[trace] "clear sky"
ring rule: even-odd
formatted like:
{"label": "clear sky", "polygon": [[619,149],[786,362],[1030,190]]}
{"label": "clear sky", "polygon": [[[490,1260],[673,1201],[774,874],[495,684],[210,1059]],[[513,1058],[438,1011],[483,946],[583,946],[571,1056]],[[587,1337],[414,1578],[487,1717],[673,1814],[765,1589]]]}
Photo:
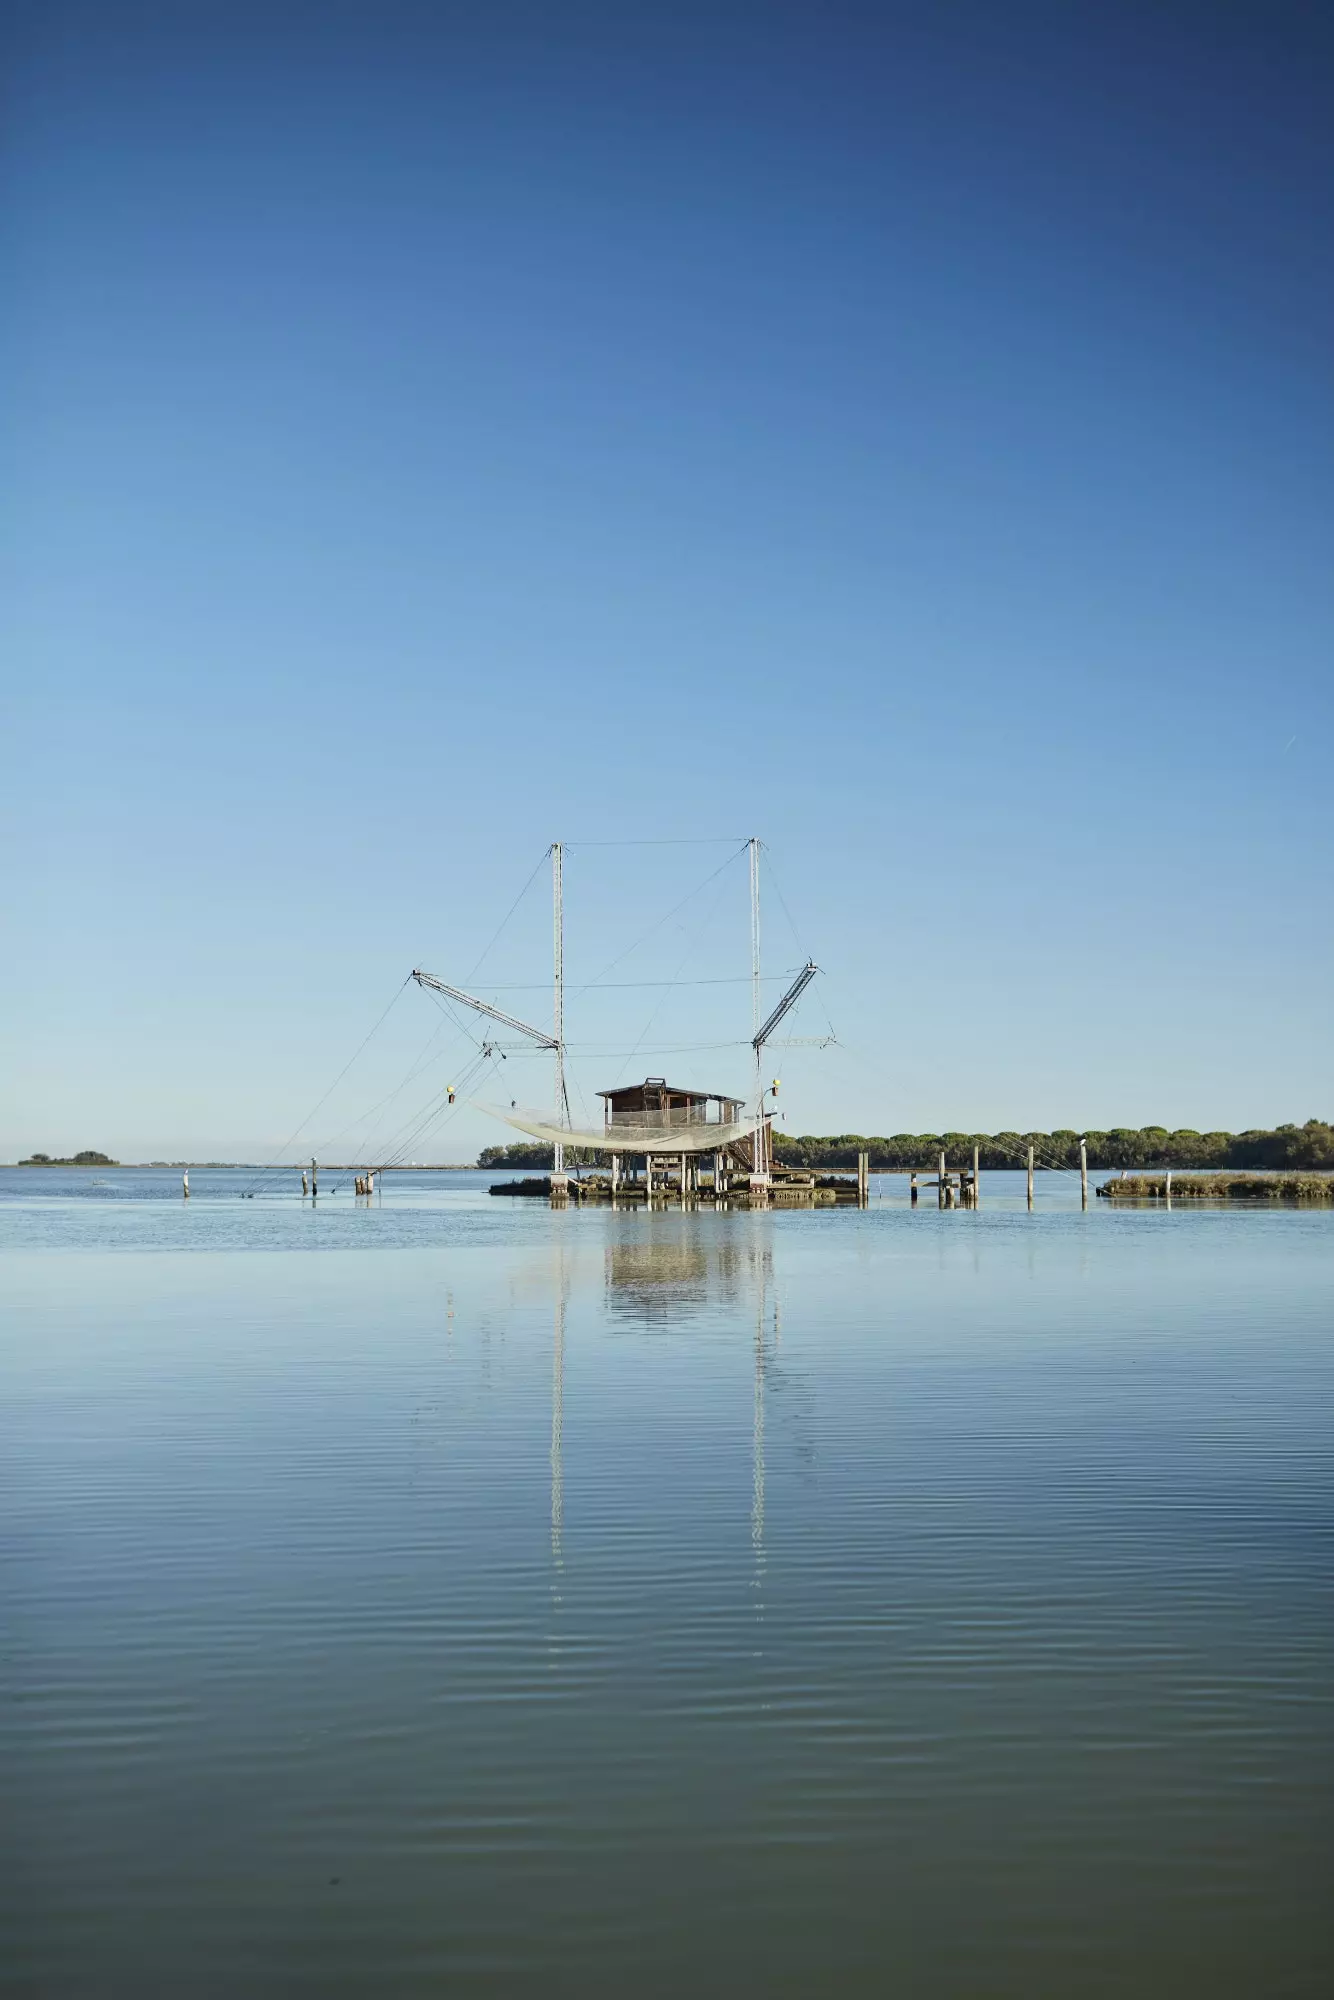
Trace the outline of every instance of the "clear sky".
{"label": "clear sky", "polygon": [[[699,893],[607,978],[745,979],[745,860],[700,887],[748,833],[766,839],[765,967],[777,975],[810,950],[840,1047],[778,1057],[789,1129],[879,1131],[1157,1122],[1230,1127],[1331,1114],[1331,643],[1334,639],[1334,14],[1301,5],[568,6],[19,3],[6,9],[1,276],[6,1043],[0,1157],[97,1145],[122,1157],[251,1156],[287,1137],[417,963],[463,981],[552,838],[567,840],[571,996],[684,897]],[[720,1089],[746,1086],[750,996],[741,984],[607,989],[570,1002],[578,1090],[658,1069]],[[541,873],[476,978],[549,1020],[550,917]],[[301,1144],[390,1089],[440,1018],[413,987]],[[424,1152],[459,1159],[504,1132],[468,1108]],[[396,1102],[405,1114],[463,1059],[438,1043],[439,1063]],[[716,837],[721,847],[602,848],[592,840]],[[541,1101],[550,1078],[530,1064],[509,1095]],[[827,1032],[813,992],[793,1032]]]}

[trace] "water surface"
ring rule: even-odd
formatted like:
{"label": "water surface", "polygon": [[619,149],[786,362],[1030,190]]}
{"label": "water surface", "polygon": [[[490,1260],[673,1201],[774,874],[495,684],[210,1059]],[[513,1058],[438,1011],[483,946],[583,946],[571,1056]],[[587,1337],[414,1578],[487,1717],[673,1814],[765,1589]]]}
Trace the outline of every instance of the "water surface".
{"label": "water surface", "polygon": [[487,1196],[488,1176],[394,1176],[375,1206],[329,1191],[315,1212],[287,1187],[241,1203],[235,1175],[140,1174],[0,1174],[0,1446],[4,1468],[4,1960],[15,1990],[43,1994],[773,1993],[1317,1995],[1334,1988],[1327,1896],[1331,1711],[1331,1216],[1293,1210],[1079,1210],[1075,1184],[1044,1186],[1030,1217],[1019,1177],[992,1176],[980,1212],[909,1209],[897,1181],[866,1212],[556,1212]]}

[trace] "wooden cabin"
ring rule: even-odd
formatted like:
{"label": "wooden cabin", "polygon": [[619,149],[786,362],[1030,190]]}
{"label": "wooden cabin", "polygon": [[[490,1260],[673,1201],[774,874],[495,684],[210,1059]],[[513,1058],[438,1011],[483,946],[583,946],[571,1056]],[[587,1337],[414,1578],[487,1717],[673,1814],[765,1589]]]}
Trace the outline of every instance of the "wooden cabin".
{"label": "wooden cabin", "polygon": [[[604,1101],[604,1141],[611,1158],[611,1193],[629,1191],[632,1181],[643,1192],[665,1191],[665,1182],[683,1193],[697,1192],[707,1183],[717,1194],[729,1185],[733,1173],[752,1173],[757,1152],[761,1167],[767,1166],[770,1153],[770,1116],[761,1119],[758,1141],[742,1098],[669,1084],[663,1077],[649,1077],[639,1084],[597,1093]],[[630,1163],[642,1161],[642,1177]]]}
{"label": "wooden cabin", "polygon": [[728,1096],[668,1084],[663,1077],[648,1077],[640,1084],[597,1093],[604,1100],[604,1129],[610,1142],[615,1140],[618,1127],[663,1131],[663,1151],[671,1151],[670,1136],[674,1129],[711,1124],[728,1125],[742,1119],[745,1101]]}

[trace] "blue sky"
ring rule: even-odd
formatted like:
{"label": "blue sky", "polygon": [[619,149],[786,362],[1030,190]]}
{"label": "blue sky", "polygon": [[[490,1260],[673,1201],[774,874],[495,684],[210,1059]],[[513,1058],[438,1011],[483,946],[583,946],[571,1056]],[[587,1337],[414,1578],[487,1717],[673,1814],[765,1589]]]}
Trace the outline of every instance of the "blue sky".
{"label": "blue sky", "polygon": [[[783,1102],[796,1130],[1139,1124],[1236,1125],[1332,1114],[1329,791],[1334,488],[1334,28],[1305,7],[532,8],[48,5],[11,10],[4,210],[3,459],[7,1042],[0,1157],[97,1144],[123,1157],[252,1155],[285,1139],[417,963],[462,980],[553,837],[567,840],[572,990],[698,889],[615,976],[743,979],[747,966],[744,861],[700,889],[732,848],[600,848],[592,840],[761,836],[769,845],[765,963],[776,975],[811,950],[840,1048],[785,1052]],[[644,986],[572,1002],[576,1082],[588,1097],[629,1063],[722,1088],[745,1084],[746,987]],[[328,1131],[394,1085],[438,1020],[412,988],[328,1108]],[[545,1019],[550,924],[540,874],[479,974]],[[461,1159],[500,1133],[468,1108],[426,1151]],[[439,1046],[423,1095],[463,1058]],[[813,997],[795,1032],[826,1031]]]}

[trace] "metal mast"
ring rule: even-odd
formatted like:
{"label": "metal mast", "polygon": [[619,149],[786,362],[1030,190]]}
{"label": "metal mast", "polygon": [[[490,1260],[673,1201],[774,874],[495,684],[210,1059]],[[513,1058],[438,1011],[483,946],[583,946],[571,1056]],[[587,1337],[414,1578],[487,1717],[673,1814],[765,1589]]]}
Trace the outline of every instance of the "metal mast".
{"label": "metal mast", "polygon": [[[761,1020],[760,845],[758,837],[751,837],[748,843],[750,885],[752,980],[752,1035],[758,1039]],[[760,1041],[755,1039],[755,1090],[756,1112],[752,1157],[754,1171],[763,1172],[763,1098]]]}
{"label": "metal mast", "polygon": [[[565,1119],[565,1094],[563,1028],[563,866],[562,845],[558,842],[552,844],[554,964],[554,1029],[556,1072],[556,1122],[559,1127]],[[554,1172],[558,1174],[564,1170],[564,1146],[557,1141],[554,1148]]]}
{"label": "metal mast", "polygon": [[753,836],[748,842],[749,857],[751,918],[752,995],[752,1035],[756,1033],[760,1027],[761,981],[760,901],[759,855],[761,842]]}

